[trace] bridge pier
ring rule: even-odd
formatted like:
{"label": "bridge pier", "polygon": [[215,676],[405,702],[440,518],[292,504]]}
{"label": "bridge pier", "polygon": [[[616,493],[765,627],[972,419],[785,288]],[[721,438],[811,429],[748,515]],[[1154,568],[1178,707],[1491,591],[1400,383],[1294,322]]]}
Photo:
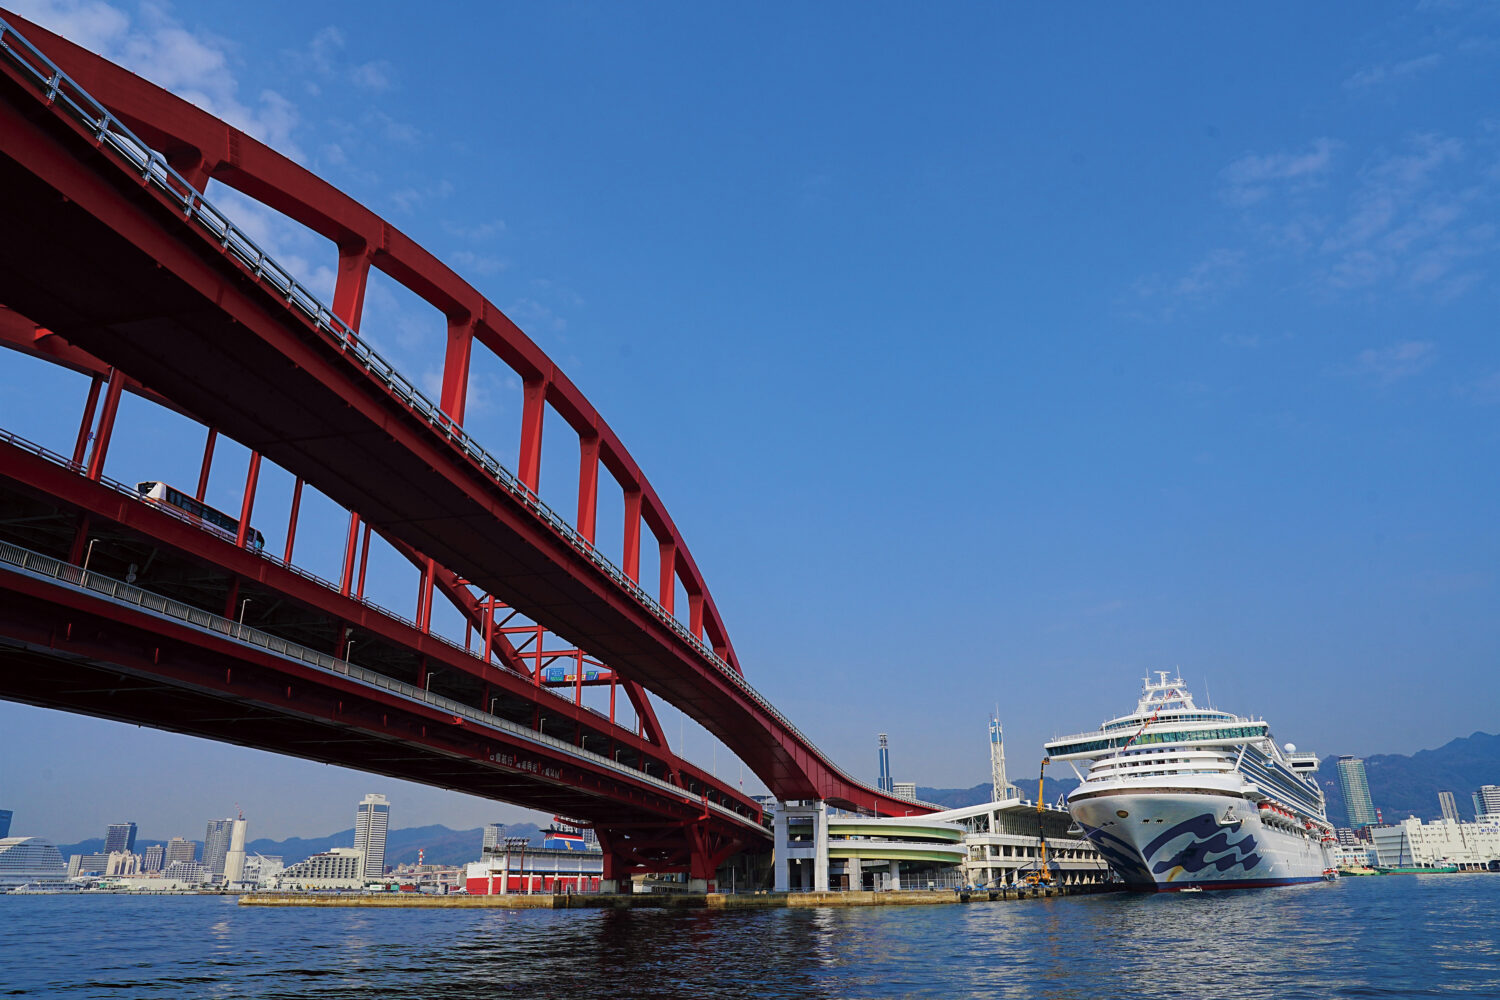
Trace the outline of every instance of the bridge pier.
{"label": "bridge pier", "polygon": [[820,800],[800,800],[776,803],[773,817],[774,855],[774,891],[787,893],[792,887],[792,862],[798,862],[798,887],[823,892],[829,890],[829,870],[827,816],[827,803]]}

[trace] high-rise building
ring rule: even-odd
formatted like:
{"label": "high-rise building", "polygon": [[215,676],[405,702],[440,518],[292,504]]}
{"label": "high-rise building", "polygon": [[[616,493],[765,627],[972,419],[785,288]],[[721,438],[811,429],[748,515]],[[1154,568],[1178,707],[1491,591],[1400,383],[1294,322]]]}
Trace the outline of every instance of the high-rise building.
{"label": "high-rise building", "polygon": [[147,874],[160,872],[165,866],[165,847],[161,844],[153,844],[144,849],[141,870]]}
{"label": "high-rise building", "polygon": [[0,810],[0,839],[8,838],[13,814],[11,810]]}
{"label": "high-rise building", "polygon": [[1340,755],[1336,765],[1339,781],[1351,826],[1358,828],[1378,824],[1377,813],[1370,796],[1364,763],[1363,759],[1350,755]]}
{"label": "high-rise building", "polygon": [[384,795],[371,793],[366,795],[357,808],[354,849],[363,856],[364,876],[377,878],[383,875],[385,870],[385,851],[389,820],[389,803]]}
{"label": "high-rise building", "polygon": [[1452,822],[1459,822],[1459,818],[1453,793],[1445,790],[1439,791],[1438,796],[1442,813],[1443,819]]}
{"label": "high-rise building", "polygon": [[1500,786],[1488,784],[1481,786],[1475,795],[1483,814],[1500,815]]}
{"label": "high-rise building", "polygon": [[232,818],[210,820],[207,825],[204,843],[202,862],[217,881],[224,875],[225,865],[234,823]]}
{"label": "high-rise building", "polygon": [[242,881],[245,862],[245,844],[247,829],[247,822],[242,815],[233,821],[229,846],[226,856],[224,873],[226,882],[232,884]]}
{"label": "high-rise building", "polygon": [[197,861],[197,845],[193,842],[180,837],[174,837],[166,844],[163,861],[164,868],[175,862],[191,863]]}
{"label": "high-rise building", "polygon": [[485,826],[484,830],[482,848],[482,855],[496,853],[498,849],[503,847],[505,825],[500,823],[492,823]]}
{"label": "high-rise building", "polygon": [[113,823],[108,826],[105,840],[104,853],[113,853],[118,852],[133,853],[137,830],[136,822]]}
{"label": "high-rise building", "polygon": [[888,741],[888,734],[881,733],[878,737],[879,742],[878,761],[879,772],[878,779],[878,789],[889,794],[892,790],[892,774],[890,764]]}
{"label": "high-rise building", "polygon": [[915,782],[892,782],[891,792],[894,796],[912,801],[916,801],[917,799]]}

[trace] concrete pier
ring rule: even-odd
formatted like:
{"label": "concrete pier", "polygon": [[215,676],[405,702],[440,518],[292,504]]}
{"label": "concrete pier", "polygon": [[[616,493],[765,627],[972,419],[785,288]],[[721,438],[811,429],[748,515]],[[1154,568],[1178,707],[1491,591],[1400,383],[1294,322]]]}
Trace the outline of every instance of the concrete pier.
{"label": "concrete pier", "polygon": [[1117,890],[1113,886],[1079,885],[1055,887],[963,891],[943,890],[917,890],[723,894],[668,893],[474,896],[456,894],[439,896],[414,893],[371,894],[345,893],[246,893],[240,896],[239,905],[337,907],[563,909],[636,908],[697,909],[748,909],[953,904],[1092,894]]}

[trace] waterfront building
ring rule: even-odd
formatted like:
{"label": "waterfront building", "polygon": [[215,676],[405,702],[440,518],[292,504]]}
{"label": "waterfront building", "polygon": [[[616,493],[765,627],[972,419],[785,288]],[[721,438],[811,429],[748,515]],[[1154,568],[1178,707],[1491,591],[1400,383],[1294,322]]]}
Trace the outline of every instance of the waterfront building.
{"label": "waterfront building", "polygon": [[1454,863],[1462,870],[1500,870],[1500,818],[1472,823],[1455,822],[1445,819],[1426,824],[1415,816],[1401,822],[1372,830],[1380,865],[1393,866],[1423,866],[1446,862]]}
{"label": "waterfront building", "polygon": [[[497,851],[485,855],[482,860],[468,864],[462,874],[464,887],[470,895],[588,892],[599,892],[603,868],[603,853],[597,849],[585,850],[528,847],[507,853],[502,838]],[[435,881],[424,874],[415,881]]]}
{"label": "waterfront building", "polygon": [[246,856],[240,882],[260,886],[269,884],[285,867],[282,856],[267,856],[256,853]]}
{"label": "waterfront building", "polygon": [[[559,816],[554,818],[555,828],[564,832],[574,834],[581,839],[583,847],[587,849],[599,849],[599,844],[597,832],[591,825]],[[577,845],[571,845],[576,849]]]}
{"label": "waterfront building", "polygon": [[214,875],[206,865],[200,862],[191,860],[185,861],[179,860],[169,863],[162,872],[161,877],[170,882],[194,886],[214,880]]}
{"label": "waterfront building", "polygon": [[245,844],[247,829],[247,822],[242,815],[232,823],[229,846],[226,855],[224,875],[226,883],[233,884],[242,881],[245,861]]}
{"label": "waterfront building", "polygon": [[1485,784],[1474,794],[1477,802],[1476,818],[1480,815],[1500,816],[1500,786]]}
{"label": "waterfront building", "polygon": [[1338,758],[1336,766],[1338,778],[1351,825],[1356,828],[1375,825],[1380,821],[1370,796],[1364,760],[1351,755],[1343,755]]}
{"label": "waterfront building", "polygon": [[499,823],[491,823],[484,827],[483,839],[481,851],[482,855],[496,853],[496,848],[503,848],[504,830],[506,825]]}
{"label": "waterfront building", "polygon": [[[1012,799],[911,817],[869,817],[831,812],[824,803],[779,805],[772,814],[775,840],[775,890],[890,889],[970,885],[989,887],[1017,884],[1026,872],[1040,866],[1039,819],[1035,803]],[[1103,881],[1110,874],[1106,863],[1082,833],[1071,834],[1072,818],[1064,811],[1044,808],[1040,818],[1047,835],[1047,869],[1056,884]]]}
{"label": "waterfront building", "polygon": [[107,876],[129,876],[141,874],[140,856],[126,851],[113,851],[108,853],[108,860],[105,866],[103,874]]}
{"label": "waterfront building", "polygon": [[1338,827],[1335,832],[1338,842],[1344,846],[1353,847],[1358,845],[1361,840],[1357,831],[1349,827]]}
{"label": "waterfront building", "polygon": [[177,862],[193,862],[197,860],[197,845],[193,842],[180,837],[172,837],[165,846],[164,857],[164,866]]}
{"label": "waterfront building", "polygon": [[1357,841],[1352,844],[1339,843],[1332,848],[1331,853],[1334,866],[1342,868],[1354,868],[1373,867],[1379,863],[1377,851],[1373,844]]}
{"label": "waterfront building", "polygon": [[390,807],[387,799],[383,794],[366,794],[357,809],[354,850],[360,853],[364,860],[364,875],[375,878],[382,876],[385,871],[385,857]]}
{"label": "waterfront building", "polygon": [[51,841],[38,837],[0,837],[0,892],[31,883],[64,884],[68,876],[68,867],[57,848]]}
{"label": "waterfront building", "polygon": [[75,855],[70,858],[68,866],[69,876],[91,873],[102,874],[107,870],[110,862],[110,854],[101,852],[80,855]]}
{"label": "waterfront building", "polygon": [[142,856],[141,871],[150,874],[158,873],[165,867],[165,847],[161,844],[154,844],[145,848]]}
{"label": "waterfront building", "polygon": [[1450,791],[1439,791],[1438,796],[1443,819],[1455,822],[1459,822],[1459,818],[1453,793]]}
{"label": "waterfront building", "polygon": [[137,825],[134,821],[110,824],[107,829],[103,853],[111,854],[118,852],[133,853],[137,832]]}
{"label": "waterfront building", "polygon": [[234,822],[232,818],[208,820],[205,836],[202,860],[204,864],[217,880],[223,877]]}
{"label": "waterfront building", "polygon": [[909,782],[892,782],[891,792],[894,796],[912,801],[917,801],[916,787],[915,783]]}
{"label": "waterfront building", "polygon": [[276,889],[289,890],[337,889],[360,889],[365,883],[365,862],[361,851],[351,848],[335,848],[330,851],[313,855],[306,860],[285,868],[270,878]]}
{"label": "waterfront building", "polygon": [[9,837],[10,829],[13,813],[11,810],[0,810],[0,839]]}

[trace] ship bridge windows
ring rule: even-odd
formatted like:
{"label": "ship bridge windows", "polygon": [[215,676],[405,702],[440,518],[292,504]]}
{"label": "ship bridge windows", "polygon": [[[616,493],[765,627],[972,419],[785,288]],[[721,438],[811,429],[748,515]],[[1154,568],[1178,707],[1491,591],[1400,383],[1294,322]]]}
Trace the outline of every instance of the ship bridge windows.
{"label": "ship bridge windows", "polygon": [[1248,725],[1226,726],[1188,730],[1146,732],[1134,737],[1117,736],[1058,745],[1054,744],[1047,747],[1051,757],[1060,757],[1126,747],[1144,747],[1153,744],[1169,744],[1215,740],[1239,740],[1264,737],[1267,728],[1265,723],[1253,723]]}

